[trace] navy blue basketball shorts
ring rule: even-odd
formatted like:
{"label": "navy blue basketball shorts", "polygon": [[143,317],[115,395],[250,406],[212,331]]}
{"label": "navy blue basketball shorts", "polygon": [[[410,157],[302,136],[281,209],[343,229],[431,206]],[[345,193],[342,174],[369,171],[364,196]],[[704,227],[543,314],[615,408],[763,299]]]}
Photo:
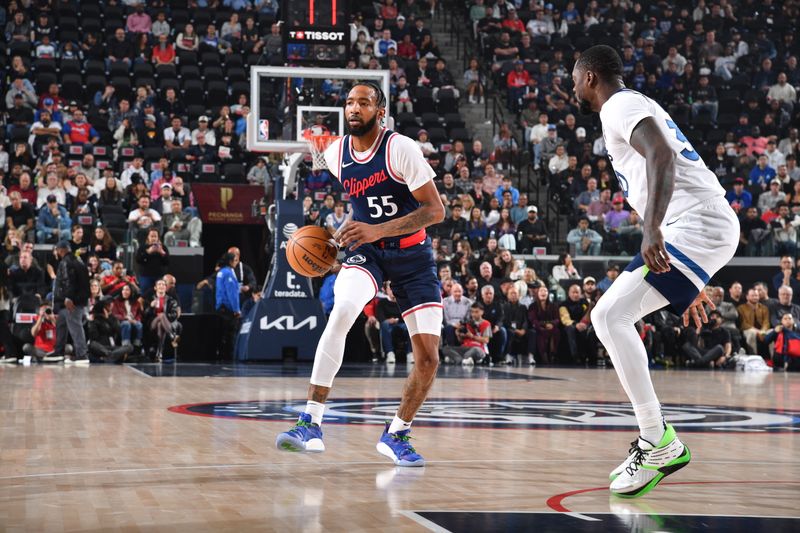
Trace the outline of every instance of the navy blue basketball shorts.
{"label": "navy blue basketball shorts", "polygon": [[[354,251],[347,250],[340,275],[349,278],[358,272],[369,275],[369,282],[362,276],[358,276],[358,285],[347,284],[349,290],[358,290],[368,294],[370,299],[378,293],[384,281],[390,281],[392,290],[410,334],[425,333],[439,336],[441,331],[442,317],[442,302],[439,282],[433,257],[430,238],[424,238],[424,241],[405,247],[399,247],[406,240],[390,242],[382,248],[381,242],[361,245]],[[363,286],[368,282],[372,286]]]}

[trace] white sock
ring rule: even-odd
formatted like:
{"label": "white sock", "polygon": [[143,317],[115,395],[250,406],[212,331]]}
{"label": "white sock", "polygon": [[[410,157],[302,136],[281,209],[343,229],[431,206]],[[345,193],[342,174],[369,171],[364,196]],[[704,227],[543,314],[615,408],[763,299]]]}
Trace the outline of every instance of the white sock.
{"label": "white sock", "polygon": [[660,402],[656,401],[640,405],[634,405],[633,407],[640,429],[640,437],[657,446],[665,431],[664,421],[661,409]]}
{"label": "white sock", "polygon": [[410,430],[412,422],[406,422],[401,419],[396,415],[395,415],[393,420],[389,428],[388,433],[395,433],[399,431]]}
{"label": "white sock", "polygon": [[305,410],[305,413],[310,415],[312,420],[313,424],[321,425],[322,421],[323,414],[325,409],[325,405],[321,403],[308,400]]}
{"label": "white sock", "polygon": [[592,321],[598,338],[606,348],[623,387],[631,402],[639,424],[641,437],[655,445],[659,444],[664,432],[663,418],[659,402],[652,384],[646,351],[634,325],[640,318],[663,307],[669,303],[660,293],[645,281],[640,269],[634,272],[625,272],[620,275],[606,294],[599,301],[592,312]]}

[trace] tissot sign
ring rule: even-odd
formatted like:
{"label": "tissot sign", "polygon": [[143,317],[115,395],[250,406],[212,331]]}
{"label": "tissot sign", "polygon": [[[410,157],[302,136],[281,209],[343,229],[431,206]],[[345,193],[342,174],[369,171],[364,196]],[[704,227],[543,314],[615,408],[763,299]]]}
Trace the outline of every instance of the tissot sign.
{"label": "tissot sign", "polygon": [[[553,400],[492,399],[488,400],[462,399],[427,399],[413,420],[416,426],[457,426],[478,428],[629,431],[637,431],[638,425],[631,404]],[[675,405],[661,405],[665,418],[681,432],[757,433],[772,432],[800,432],[800,411],[773,410],[744,407]],[[249,401],[194,404],[171,407],[170,411],[200,416],[270,421],[295,421],[307,404],[305,400],[292,403],[284,401]],[[343,424],[370,424],[381,425],[394,415],[399,406],[400,399],[342,399],[326,403],[325,422]]]}
{"label": "tissot sign", "polygon": [[345,32],[327,31],[313,31],[307,30],[305,31],[301,30],[299,31],[290,31],[289,34],[290,38],[300,41],[312,41],[343,42],[345,39]]}

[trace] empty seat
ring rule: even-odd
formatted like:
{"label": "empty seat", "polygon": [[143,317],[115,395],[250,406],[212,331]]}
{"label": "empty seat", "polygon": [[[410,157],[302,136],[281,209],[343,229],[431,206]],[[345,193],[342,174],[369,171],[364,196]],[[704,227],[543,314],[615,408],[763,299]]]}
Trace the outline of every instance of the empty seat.
{"label": "empty seat", "polygon": [[[190,121],[195,121],[202,115],[206,114],[206,109],[205,105],[201,103],[202,104],[192,105],[190,104],[186,106],[187,114]],[[215,117],[219,114],[212,112],[211,116]]]}
{"label": "empty seat", "polygon": [[177,68],[173,65],[158,65],[156,68],[156,76],[159,78],[177,78]]}
{"label": "empty seat", "polygon": [[76,59],[62,59],[59,65],[59,69],[62,75],[65,74],[82,74],[82,69],[80,60]]}
{"label": "empty seat", "polygon": [[221,67],[213,65],[210,66],[204,65],[202,72],[203,78],[207,81],[221,81],[225,79],[223,72]]}
{"label": "empty seat", "polygon": [[234,68],[242,68],[244,65],[244,61],[242,55],[233,53],[226,56],[225,61],[225,65],[227,69]]}
{"label": "empty seat", "polygon": [[217,165],[211,164],[200,164],[196,170],[195,179],[202,182],[218,182],[219,172]]}
{"label": "empty seat", "polygon": [[178,49],[177,52],[177,61],[179,65],[184,66],[196,66],[198,63],[198,56],[197,52]]}
{"label": "empty seat", "polygon": [[460,140],[465,142],[469,142],[472,140],[472,136],[466,128],[454,128],[450,133],[451,140],[455,141]]}
{"label": "empty seat", "polygon": [[204,66],[220,66],[221,64],[218,52],[203,52],[200,57],[200,61]]}
{"label": "empty seat", "polygon": [[171,22],[173,27],[183,26],[190,21],[189,12],[184,9],[178,9],[172,8],[170,11],[170,16]]}
{"label": "empty seat", "polygon": [[180,74],[181,78],[185,80],[190,79],[199,80],[201,77],[200,73],[200,69],[195,65],[180,65]]}
{"label": "empty seat", "polygon": [[118,77],[128,77],[130,74],[130,64],[124,61],[112,61],[109,66],[109,76],[113,78]]}
{"label": "empty seat", "polygon": [[130,79],[127,77],[118,76],[111,78],[111,85],[114,87],[117,98],[129,98],[131,95],[132,85]]}
{"label": "empty seat", "polygon": [[404,112],[398,114],[395,118],[396,123],[399,127],[406,126],[414,125],[418,125],[417,115],[413,113]]}
{"label": "empty seat", "polygon": [[248,95],[250,94],[250,83],[246,81],[238,81],[230,84],[231,88],[231,95],[239,95],[243,94]]}
{"label": "empty seat", "polygon": [[247,73],[244,68],[235,67],[237,68],[229,68],[227,71],[227,78],[229,82],[234,83],[232,82],[247,81],[248,77]]}
{"label": "empty seat", "polygon": [[157,83],[159,92],[163,95],[167,88],[172,88],[177,91],[179,88],[179,83],[177,78],[159,78]]}
{"label": "empty seat", "polygon": [[93,16],[89,16],[81,19],[81,30],[84,34],[89,33],[93,33],[97,35],[102,32],[103,26],[101,19]]}
{"label": "empty seat", "polygon": [[105,75],[106,71],[104,62],[99,60],[87,60],[85,66],[85,75]]}
{"label": "empty seat", "polygon": [[444,121],[448,129],[459,127],[465,127],[465,122],[463,118],[457,113],[448,113],[444,115]]}
{"label": "empty seat", "polygon": [[407,126],[401,129],[401,133],[404,135],[413,139],[417,139],[419,132],[421,128],[418,126]]}
{"label": "empty seat", "polygon": [[35,85],[37,93],[41,94],[47,92],[50,85],[58,82],[56,74],[48,72],[37,74],[36,79]]}
{"label": "empty seat", "polygon": [[219,81],[212,81],[206,84],[207,102],[225,102],[228,98],[228,87],[226,83]]}
{"label": "empty seat", "polygon": [[144,78],[142,77],[151,78],[154,76],[154,71],[153,66],[149,63],[135,63],[133,69],[133,75],[134,79]]}
{"label": "empty seat", "polygon": [[33,64],[33,68],[34,72],[39,73],[55,73],[57,69],[56,66],[56,61],[53,59],[47,59],[43,58],[41,59],[37,59]]}
{"label": "empty seat", "polygon": [[444,128],[438,127],[433,127],[428,130],[429,139],[432,144],[437,147],[442,144],[449,141],[449,138]]}
{"label": "empty seat", "polygon": [[204,101],[205,93],[204,87],[201,81],[194,79],[185,79],[183,82],[183,103],[186,105],[203,105]]}
{"label": "empty seat", "polygon": [[245,169],[244,165],[237,163],[226,163],[223,168],[223,174],[224,180],[228,182],[243,183],[246,181],[246,176]]}
{"label": "empty seat", "polygon": [[422,113],[420,117],[424,128],[432,128],[441,126],[440,114],[427,112],[426,113]]}
{"label": "empty seat", "polygon": [[84,103],[94,95],[87,95],[83,87],[82,77],[78,74],[63,74],[61,80],[61,85],[60,92],[63,97],[68,100],[75,100]]}
{"label": "empty seat", "polygon": [[164,148],[155,146],[157,147],[146,147],[142,149],[143,158],[148,161],[153,160],[158,160],[166,154]]}

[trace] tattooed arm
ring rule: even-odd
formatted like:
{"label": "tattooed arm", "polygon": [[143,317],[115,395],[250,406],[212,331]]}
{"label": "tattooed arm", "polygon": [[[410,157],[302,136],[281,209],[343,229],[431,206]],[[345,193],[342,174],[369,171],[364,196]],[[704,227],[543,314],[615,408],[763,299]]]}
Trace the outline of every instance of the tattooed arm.
{"label": "tattooed arm", "polygon": [[426,184],[411,192],[420,204],[416,210],[402,217],[379,224],[368,224],[361,222],[350,221],[341,228],[334,237],[342,247],[349,247],[352,251],[361,244],[372,242],[383,238],[413,233],[430,225],[441,222],[444,218],[445,210],[433,181],[428,181]]}

